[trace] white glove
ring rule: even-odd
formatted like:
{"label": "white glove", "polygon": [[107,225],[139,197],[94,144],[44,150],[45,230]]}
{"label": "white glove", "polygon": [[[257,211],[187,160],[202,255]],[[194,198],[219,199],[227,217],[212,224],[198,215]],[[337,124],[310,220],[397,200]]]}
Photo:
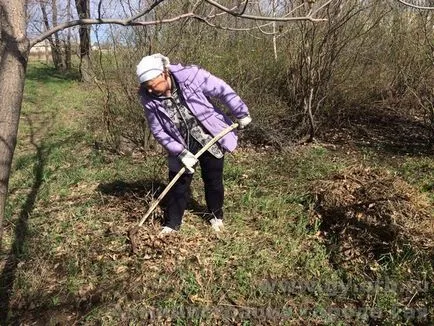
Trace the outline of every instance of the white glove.
{"label": "white glove", "polygon": [[190,173],[194,173],[194,167],[198,161],[196,157],[189,151],[185,149],[184,149],[178,156],[182,163],[185,167]]}
{"label": "white glove", "polygon": [[238,125],[239,123],[238,129],[244,129],[252,120],[250,116],[251,115],[248,115],[242,118],[238,119]]}

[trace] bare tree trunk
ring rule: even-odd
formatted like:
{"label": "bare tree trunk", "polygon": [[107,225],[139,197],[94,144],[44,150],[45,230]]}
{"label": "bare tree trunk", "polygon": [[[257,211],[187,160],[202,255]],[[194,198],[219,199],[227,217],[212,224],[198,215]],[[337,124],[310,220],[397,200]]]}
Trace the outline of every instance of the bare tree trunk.
{"label": "bare tree trunk", "polygon": [[25,77],[29,48],[29,43],[26,34],[26,26],[25,1],[17,0],[0,0],[0,26],[1,30],[0,43],[0,243],[1,245],[3,227],[2,223],[4,219],[9,178],[14,151],[16,143],[20,112],[22,102]]}
{"label": "bare tree trunk", "polygon": [[[274,21],[272,22],[273,34],[273,51],[275,60],[276,62],[278,58],[277,51],[277,44],[276,27],[276,22]],[[276,15],[276,5],[275,0],[273,0],[273,17],[277,16]]]}
{"label": "bare tree trunk", "polygon": [[48,40],[44,40],[43,43],[44,41],[44,47],[45,57],[45,61],[47,65],[50,62],[48,46]]}
{"label": "bare tree trunk", "polygon": [[[72,59],[71,40],[71,29],[68,29],[67,33],[67,37],[65,45],[65,58],[66,68],[67,70],[71,70],[72,66],[71,59]],[[67,20],[71,20],[72,19],[71,8],[71,0],[68,0],[67,3]]]}
{"label": "bare tree trunk", "polygon": [[315,135],[315,120],[313,114],[312,105],[314,90],[313,86],[309,91],[309,95],[307,99],[306,97],[304,100],[305,111],[308,119],[309,127],[309,137],[306,142],[310,142],[314,141]]}
{"label": "bare tree trunk", "polygon": [[[53,63],[56,69],[58,70],[62,70],[62,66],[61,51],[60,47],[59,47],[57,34],[56,33],[53,40],[53,36],[49,36],[47,39],[49,43],[51,48],[51,52]],[[50,30],[50,25],[46,8],[46,4],[45,1],[40,0],[39,3],[41,9],[43,20],[44,25],[46,30]],[[56,41],[57,38],[57,43]]]}
{"label": "bare tree trunk", "polygon": [[[305,29],[305,36],[303,48],[303,54],[302,59],[305,70],[305,88],[303,92],[303,99],[304,113],[308,123],[309,127],[308,135],[309,137],[307,141],[312,142],[315,137],[315,121],[312,108],[312,104],[314,99],[315,86],[314,88],[315,80],[315,72],[313,66],[314,45],[315,33],[315,27],[311,24],[306,24],[303,22]],[[305,5],[309,7],[310,11],[310,3]]]}
{"label": "bare tree trunk", "polygon": [[[59,38],[59,34],[57,31],[54,35],[54,41],[55,47],[58,52],[58,70],[64,72],[66,69],[66,59],[65,57],[61,40]],[[52,0],[52,26],[57,26],[58,24],[58,15],[57,4],[57,0]]]}
{"label": "bare tree trunk", "polygon": [[[80,72],[82,81],[87,82],[92,81],[92,77],[90,67],[90,26],[81,26],[79,30],[80,42]],[[89,0],[75,0],[77,12],[80,19],[85,19],[90,18],[90,11]]]}

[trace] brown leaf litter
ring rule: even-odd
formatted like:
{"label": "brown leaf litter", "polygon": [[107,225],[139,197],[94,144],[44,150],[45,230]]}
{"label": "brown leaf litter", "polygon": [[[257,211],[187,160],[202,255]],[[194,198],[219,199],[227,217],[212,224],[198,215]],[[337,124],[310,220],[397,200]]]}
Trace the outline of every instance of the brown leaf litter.
{"label": "brown leaf litter", "polygon": [[359,263],[374,270],[378,261],[383,255],[399,253],[407,245],[433,253],[434,243],[434,218],[432,209],[427,198],[416,189],[397,176],[384,169],[374,169],[357,166],[336,174],[326,180],[321,180],[312,184],[311,191],[315,198],[316,205],[315,209],[316,217],[321,219],[322,234],[330,246],[334,262],[349,267]]}
{"label": "brown leaf litter", "polygon": [[176,257],[179,259],[194,255],[197,251],[197,247],[200,243],[201,247],[211,239],[202,235],[186,236],[179,233],[175,233],[163,235],[159,235],[157,227],[140,227],[136,226],[129,230],[128,235],[131,246],[131,252],[147,260],[153,260],[165,258]]}

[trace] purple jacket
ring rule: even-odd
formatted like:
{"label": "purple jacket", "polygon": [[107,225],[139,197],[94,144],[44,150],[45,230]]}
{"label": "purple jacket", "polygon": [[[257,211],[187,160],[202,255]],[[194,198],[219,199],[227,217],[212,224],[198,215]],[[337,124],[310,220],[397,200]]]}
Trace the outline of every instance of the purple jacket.
{"label": "purple jacket", "polygon": [[[209,98],[215,98],[225,105],[237,119],[241,118],[249,114],[247,106],[229,85],[222,80],[214,76],[207,71],[196,66],[183,66],[179,64],[177,65],[170,65],[170,71],[178,83],[182,96],[185,101],[187,106],[202,125],[212,136],[216,136],[220,132],[227,127],[232,124],[231,120],[220,110],[209,101]],[[180,154],[186,146],[185,141],[166,112],[160,100],[142,93],[141,101],[151,132],[159,143],[168,151],[169,155],[175,156]],[[237,147],[237,137],[234,132],[230,132],[218,141],[224,150],[231,152]]]}

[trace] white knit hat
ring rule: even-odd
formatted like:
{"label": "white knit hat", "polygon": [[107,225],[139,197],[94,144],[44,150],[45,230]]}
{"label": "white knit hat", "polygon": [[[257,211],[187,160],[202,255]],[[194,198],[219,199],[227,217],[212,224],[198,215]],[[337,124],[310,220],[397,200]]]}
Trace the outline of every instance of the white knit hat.
{"label": "white knit hat", "polygon": [[164,68],[167,68],[169,65],[169,59],[161,54],[157,53],[152,55],[143,57],[137,66],[136,72],[139,82],[142,83],[151,80],[156,77],[164,71]]}

